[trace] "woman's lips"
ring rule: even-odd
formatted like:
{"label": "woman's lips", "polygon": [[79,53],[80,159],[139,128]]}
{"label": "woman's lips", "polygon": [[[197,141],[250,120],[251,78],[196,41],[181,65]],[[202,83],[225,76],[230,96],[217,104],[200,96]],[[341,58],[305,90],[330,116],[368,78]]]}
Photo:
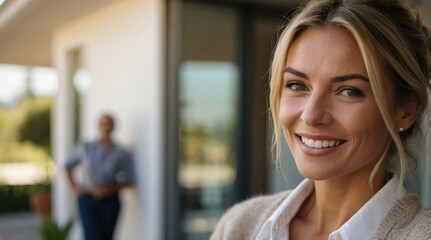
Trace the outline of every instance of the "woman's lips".
{"label": "woman's lips", "polygon": [[307,138],[303,136],[300,136],[302,143],[311,148],[318,148],[316,149],[325,148],[329,148],[340,145],[341,144],[345,142],[346,141],[340,140],[330,140],[328,139],[324,140]]}
{"label": "woman's lips", "polygon": [[334,152],[335,151],[342,145],[346,142],[345,140],[326,137],[314,137],[297,135],[297,138],[300,149],[306,154],[316,156],[323,155]]}

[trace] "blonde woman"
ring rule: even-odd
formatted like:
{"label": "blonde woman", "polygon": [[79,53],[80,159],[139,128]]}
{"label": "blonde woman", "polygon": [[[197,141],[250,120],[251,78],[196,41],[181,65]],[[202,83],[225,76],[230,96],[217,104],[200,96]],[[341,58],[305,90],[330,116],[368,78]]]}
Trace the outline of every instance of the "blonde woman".
{"label": "blonde woman", "polygon": [[430,78],[429,49],[429,36],[418,15],[411,12],[403,2],[396,0],[317,0],[309,2],[300,9],[283,32],[276,48],[272,65],[270,104],[275,133],[275,146],[279,152],[280,137],[278,133],[282,130],[300,172],[306,179],[292,191],[280,193],[272,196],[256,197],[235,206],[222,217],[211,239],[362,239],[431,239],[431,213],[421,209],[418,199],[406,191],[403,185],[411,162],[407,157],[406,141],[417,132],[419,123],[427,104],[427,90]]}

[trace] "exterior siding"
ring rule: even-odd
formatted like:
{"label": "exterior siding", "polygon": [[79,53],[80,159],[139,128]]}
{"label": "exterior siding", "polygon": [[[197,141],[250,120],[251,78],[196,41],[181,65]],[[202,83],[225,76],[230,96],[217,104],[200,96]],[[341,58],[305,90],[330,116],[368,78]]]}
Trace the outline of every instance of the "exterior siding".
{"label": "exterior siding", "polygon": [[[53,41],[54,65],[58,69],[60,78],[60,87],[54,112],[54,156],[60,169],[72,147],[72,108],[72,88],[68,71],[68,52],[79,48],[81,64],[90,74],[92,80],[90,89],[82,96],[81,117],[81,139],[90,139],[97,136],[97,119],[101,113],[107,111],[113,113],[118,123],[115,132],[115,139],[129,147],[133,153],[136,167],[137,181],[136,188],[125,191],[122,196],[124,205],[117,230],[118,239],[141,239],[143,235],[151,239],[161,239],[162,214],[163,172],[163,150],[164,74],[164,31],[165,7],[163,1],[153,0],[128,0],[114,2],[90,14],[63,25],[55,30]],[[74,209],[74,200],[66,184],[63,171],[58,171],[55,190],[56,217],[64,222]]]}

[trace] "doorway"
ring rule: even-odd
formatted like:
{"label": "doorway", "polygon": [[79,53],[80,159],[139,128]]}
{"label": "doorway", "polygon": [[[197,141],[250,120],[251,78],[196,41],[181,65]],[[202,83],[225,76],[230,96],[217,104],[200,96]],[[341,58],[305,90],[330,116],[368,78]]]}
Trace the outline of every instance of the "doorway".
{"label": "doorway", "polygon": [[170,26],[168,47],[171,60],[168,81],[168,140],[172,145],[168,144],[166,207],[166,239],[208,239],[225,210],[235,203],[251,196],[268,192],[268,182],[267,169],[271,159],[271,135],[269,130],[268,91],[269,69],[272,52],[276,42],[277,31],[289,6],[284,9],[245,3],[214,3],[202,1],[183,1],[171,6],[170,17],[177,21],[168,21],[176,27]]}

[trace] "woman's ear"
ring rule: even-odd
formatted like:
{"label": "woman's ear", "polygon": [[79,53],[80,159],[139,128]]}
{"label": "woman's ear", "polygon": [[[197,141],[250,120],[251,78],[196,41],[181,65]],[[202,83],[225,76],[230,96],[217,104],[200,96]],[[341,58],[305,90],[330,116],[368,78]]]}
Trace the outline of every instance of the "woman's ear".
{"label": "woman's ear", "polygon": [[395,123],[397,128],[401,130],[399,131],[404,131],[410,128],[416,121],[418,117],[419,109],[419,100],[417,96],[413,94],[409,94],[409,95],[404,97],[398,104],[396,107]]}

